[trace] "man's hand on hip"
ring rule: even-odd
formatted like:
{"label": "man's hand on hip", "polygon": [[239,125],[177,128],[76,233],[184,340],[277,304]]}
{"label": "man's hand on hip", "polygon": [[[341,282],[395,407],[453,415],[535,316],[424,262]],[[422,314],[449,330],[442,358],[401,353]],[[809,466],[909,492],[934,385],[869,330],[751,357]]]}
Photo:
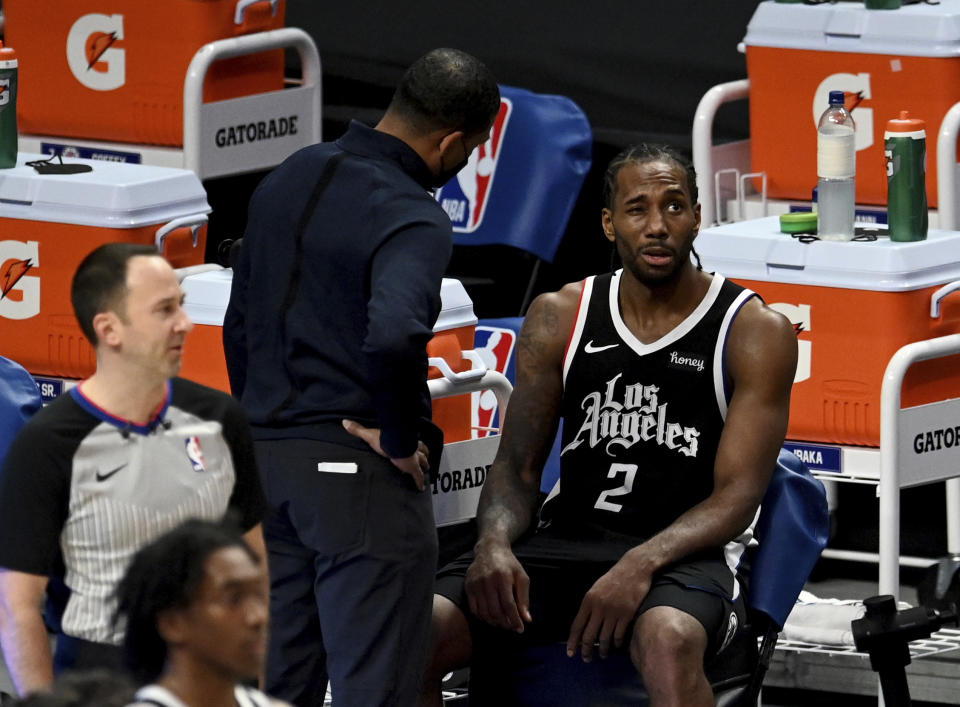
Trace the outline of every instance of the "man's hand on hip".
{"label": "man's hand on hip", "polygon": [[342,423],[347,432],[363,440],[378,454],[388,459],[402,472],[411,476],[420,492],[425,490],[425,479],[424,472],[429,471],[429,450],[423,442],[419,441],[417,450],[412,456],[396,458],[389,457],[383,450],[380,444],[380,428],[368,428],[353,420],[343,420]]}

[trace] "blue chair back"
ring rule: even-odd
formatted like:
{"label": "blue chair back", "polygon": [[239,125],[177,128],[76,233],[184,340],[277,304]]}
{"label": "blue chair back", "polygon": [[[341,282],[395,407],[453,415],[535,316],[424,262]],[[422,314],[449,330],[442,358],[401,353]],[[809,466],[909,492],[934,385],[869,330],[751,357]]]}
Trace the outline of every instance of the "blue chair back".
{"label": "blue chair back", "polygon": [[7,358],[0,357],[0,469],[12,442],[21,428],[32,415],[42,407],[42,398],[38,387],[32,376],[19,364]]}
{"label": "blue chair back", "polygon": [[501,86],[501,107],[488,142],[477,147],[464,170],[436,192],[436,197],[453,221],[455,245],[509,245],[531,253],[548,262],[553,260],[581,187],[592,162],[592,132],[584,112],[571,100],[563,96],[538,94],[514,87]]}
{"label": "blue chair back", "polygon": [[827,543],[829,534],[829,516],[824,486],[795,455],[786,450],[781,450],[767,491],[762,502],[760,514],[755,530],[759,545],[753,557],[750,575],[749,605],[752,609],[762,612],[782,628],[803,586]]}

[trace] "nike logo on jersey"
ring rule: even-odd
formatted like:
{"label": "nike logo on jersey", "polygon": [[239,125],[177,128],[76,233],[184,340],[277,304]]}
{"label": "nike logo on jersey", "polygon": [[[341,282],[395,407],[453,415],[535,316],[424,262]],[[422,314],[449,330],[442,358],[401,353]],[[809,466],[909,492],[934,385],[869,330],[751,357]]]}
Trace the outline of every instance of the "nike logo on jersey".
{"label": "nike logo on jersey", "polygon": [[589,354],[596,353],[609,349],[616,347],[620,344],[616,343],[600,346],[594,346],[592,339],[584,347],[584,352]]}
{"label": "nike logo on jersey", "polygon": [[104,473],[96,472],[96,480],[99,482],[105,481],[127,466],[126,463],[115,468],[108,472]]}

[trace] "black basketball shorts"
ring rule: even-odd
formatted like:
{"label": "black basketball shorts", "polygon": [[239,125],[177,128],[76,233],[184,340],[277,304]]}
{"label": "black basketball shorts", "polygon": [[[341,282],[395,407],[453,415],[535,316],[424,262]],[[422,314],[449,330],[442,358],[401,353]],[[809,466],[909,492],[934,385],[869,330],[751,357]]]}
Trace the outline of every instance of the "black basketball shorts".
{"label": "black basketball shorts", "polygon": [[[533,621],[524,629],[525,640],[537,644],[565,642],[584,596],[598,578],[608,571],[638,540],[608,533],[588,539],[575,539],[546,530],[527,535],[514,544],[513,550],[530,578],[530,610]],[[709,556],[703,556],[669,566],[655,574],[650,591],[640,606],[637,615],[657,606],[673,607],[693,616],[704,626],[708,637],[707,658],[713,657],[723,649],[746,619],[742,586],[717,550]],[[464,612],[473,632],[489,629],[470,613],[464,586],[466,572],[473,559],[473,552],[468,552],[442,568],[436,577],[435,592],[449,599]]]}

